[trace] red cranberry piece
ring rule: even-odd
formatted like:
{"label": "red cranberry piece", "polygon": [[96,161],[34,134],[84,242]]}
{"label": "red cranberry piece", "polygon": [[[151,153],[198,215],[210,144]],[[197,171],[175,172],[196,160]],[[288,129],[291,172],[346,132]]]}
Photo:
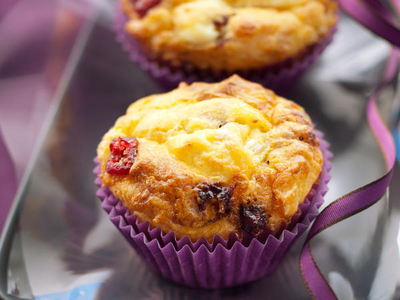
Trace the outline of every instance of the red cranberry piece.
{"label": "red cranberry piece", "polygon": [[135,10],[141,18],[145,16],[147,14],[148,10],[157,5],[162,1],[160,0],[132,0]]}
{"label": "red cranberry piece", "polygon": [[106,171],[111,174],[128,175],[130,170],[132,166],[136,156],[137,155],[138,143],[137,139],[133,137],[119,137],[112,140],[110,144],[111,156],[106,165]]}
{"label": "red cranberry piece", "polygon": [[266,227],[268,223],[268,219],[265,213],[265,209],[262,209],[264,208],[253,205],[249,205],[251,206],[244,206],[242,207],[241,216],[241,226],[244,231],[251,233],[255,235],[259,234]]}

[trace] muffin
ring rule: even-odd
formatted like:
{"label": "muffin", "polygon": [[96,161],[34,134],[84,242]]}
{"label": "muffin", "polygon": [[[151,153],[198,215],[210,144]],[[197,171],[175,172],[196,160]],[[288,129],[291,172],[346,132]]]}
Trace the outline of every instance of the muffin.
{"label": "muffin", "polygon": [[[143,1],[121,0],[121,11],[125,18],[116,22],[123,44],[135,41],[139,44],[148,60],[156,62],[160,68],[167,66],[175,73],[183,70],[188,75],[195,75],[194,79],[215,79],[218,73],[224,75],[236,73],[250,75],[255,71],[263,71],[263,77],[272,72],[276,75],[283,69],[301,69],[311,62],[310,58],[318,54],[329,40],[337,22],[337,2],[330,0],[287,0],[283,1],[259,0],[153,0]],[[136,46],[124,45],[128,51],[135,51]],[[153,65],[150,71],[155,71]],[[137,56],[133,60],[140,60]],[[187,81],[193,80],[186,77]]]}
{"label": "muffin", "polygon": [[[326,189],[327,174],[321,179],[324,168],[324,157],[328,154],[320,145],[320,140],[308,115],[300,106],[279,96],[257,84],[246,81],[237,76],[233,76],[219,83],[181,83],[177,89],[168,93],[146,97],[133,103],[126,112],[104,136],[97,149],[99,185],[106,188],[100,194],[111,217],[120,216],[116,225],[124,229],[127,239],[141,239],[144,245],[154,242],[159,243],[158,251],[172,246],[176,251],[185,251],[185,245],[189,245],[195,256],[204,244],[212,257],[219,244],[227,251],[237,243],[247,249],[257,241],[257,247],[265,247],[273,237],[278,237],[285,245],[280,254],[277,247],[278,256],[284,253],[299,231],[295,225],[305,219],[310,205],[316,197],[319,206]],[[281,237],[290,233],[284,228],[293,229],[292,239]],[[235,281],[217,286],[239,284]],[[152,258],[153,270],[158,267]],[[264,265],[262,272],[269,269]],[[201,287],[210,287],[204,283]],[[147,250],[140,250],[141,255]]]}

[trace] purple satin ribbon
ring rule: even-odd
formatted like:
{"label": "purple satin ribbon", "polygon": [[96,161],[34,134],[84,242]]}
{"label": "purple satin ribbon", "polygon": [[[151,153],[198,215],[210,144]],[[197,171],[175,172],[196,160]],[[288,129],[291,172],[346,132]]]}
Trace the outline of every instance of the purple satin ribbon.
{"label": "purple satin ribbon", "polygon": [[[386,160],[387,172],[384,176],[338,199],[325,208],[317,217],[308,234],[300,257],[300,269],[302,277],[308,291],[313,299],[321,299],[325,300],[338,299],[319,268],[313,256],[310,243],[313,238],[328,228],[368,208],[380,200],[389,186],[392,175],[396,157],[396,150],[393,138],[390,132],[381,118],[376,104],[376,100],[382,87],[389,83],[396,75],[398,71],[399,59],[399,49],[393,48],[387,63],[383,77],[380,84],[371,96],[367,108],[367,120]],[[346,12],[372,31],[396,46],[400,46],[400,30],[394,26],[394,18],[389,10],[378,1],[370,0],[339,0],[339,3]],[[400,12],[400,0],[393,0],[394,7]]]}
{"label": "purple satin ribbon", "polygon": [[[395,46],[400,47],[400,29],[396,25],[395,18],[393,17],[392,12],[382,5],[379,0],[337,0],[344,11],[365,27]],[[400,0],[392,0],[394,8],[398,10],[400,6]]]}

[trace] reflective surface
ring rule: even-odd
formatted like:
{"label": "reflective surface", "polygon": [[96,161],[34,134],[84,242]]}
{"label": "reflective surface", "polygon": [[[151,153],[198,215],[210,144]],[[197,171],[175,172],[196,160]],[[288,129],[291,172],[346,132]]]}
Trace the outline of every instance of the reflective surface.
{"label": "reflective surface", "polygon": [[[43,299],[283,299],[309,299],[308,294],[302,282],[298,266],[298,259],[304,237],[297,242],[275,272],[252,284],[234,288],[208,291],[191,289],[173,284],[151,273],[108,219],[97,198],[92,171],[96,147],[105,132],[133,101],[146,95],[161,92],[161,87],[129,61],[116,42],[110,29],[96,21],[90,33],[81,57],[62,97],[57,114],[51,123],[42,148],[21,198],[22,208],[18,217],[18,225],[14,232],[11,254],[8,258],[8,293],[17,297]],[[320,130],[324,132],[334,154],[331,182],[325,205],[339,197],[383,175],[385,170],[382,157],[365,121],[366,96],[376,84],[389,48],[386,44],[374,39],[366,31],[343,17],[335,40],[311,71],[286,96],[304,106]],[[340,299],[400,299],[400,292],[395,296],[396,287],[400,284],[400,266],[397,239],[400,217],[400,173],[397,166],[389,196],[363,213],[330,229],[313,243],[314,255]],[[394,88],[388,88],[382,95],[381,102],[385,117],[389,122],[393,110]]]}

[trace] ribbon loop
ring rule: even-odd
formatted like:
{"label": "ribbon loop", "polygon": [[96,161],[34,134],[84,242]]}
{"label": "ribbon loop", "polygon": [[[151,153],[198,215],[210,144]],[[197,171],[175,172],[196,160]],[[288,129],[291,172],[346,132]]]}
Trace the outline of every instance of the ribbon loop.
{"label": "ribbon loop", "polygon": [[[382,80],[371,96],[368,103],[366,112],[368,123],[377,141],[386,160],[387,172],[385,175],[371,183],[360,188],[336,200],[326,207],[318,216],[315,220],[307,236],[300,258],[300,269],[302,277],[308,291],[313,299],[324,299],[322,300],[338,299],[322,273],[313,257],[311,249],[310,241],[321,232],[338,223],[368,208],[380,200],[386,191],[390,183],[396,159],[396,150],[393,138],[390,132],[381,118],[376,103],[376,99],[382,87],[391,82],[398,72],[399,58],[399,49],[393,48],[389,57]],[[338,0],[343,9],[366,27],[390,42],[396,46],[400,46],[400,31],[394,24],[395,19],[391,12],[378,1],[372,0]],[[400,11],[400,0],[393,0],[397,10]]]}
{"label": "ribbon loop", "polygon": [[[400,30],[396,24],[396,18],[392,12],[392,11],[385,7],[380,1],[374,0],[338,0],[341,7],[345,12],[365,27],[390,43],[395,46],[400,47]],[[393,0],[393,4],[396,9],[400,8],[400,0]]]}

